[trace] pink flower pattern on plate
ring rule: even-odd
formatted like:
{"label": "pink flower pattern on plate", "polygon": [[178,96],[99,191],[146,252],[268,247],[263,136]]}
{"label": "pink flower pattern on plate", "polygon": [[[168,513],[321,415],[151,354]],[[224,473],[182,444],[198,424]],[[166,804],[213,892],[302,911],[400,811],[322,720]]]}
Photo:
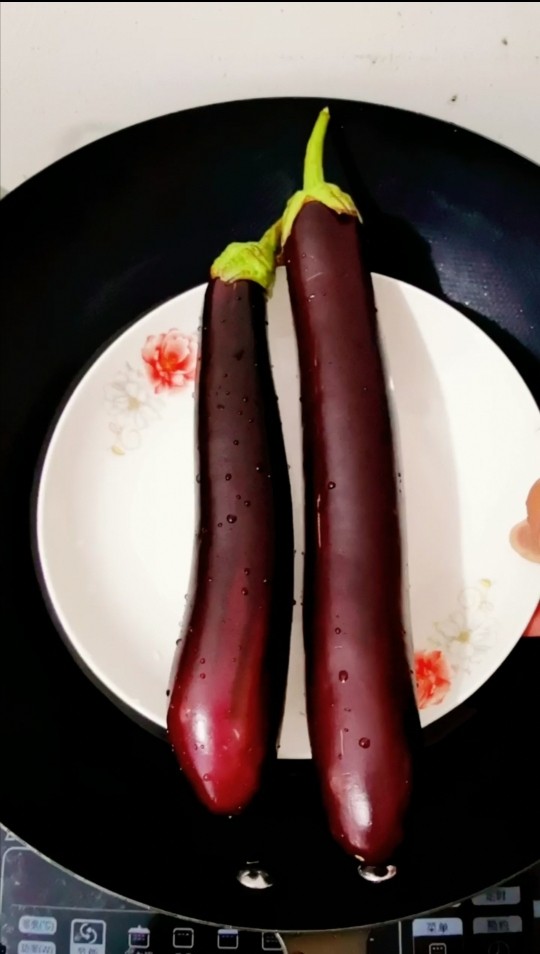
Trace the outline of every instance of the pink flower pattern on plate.
{"label": "pink flower pattern on plate", "polygon": [[450,668],[444,655],[441,650],[415,652],[415,671],[417,704],[419,709],[423,709],[430,705],[440,704],[446,696],[451,686],[451,679]]}
{"label": "pink flower pattern on plate", "polygon": [[179,390],[195,379],[197,360],[197,341],[193,335],[184,334],[176,329],[172,329],[165,333],[148,336],[141,352],[148,376],[154,387],[154,392],[159,393],[164,390]]}

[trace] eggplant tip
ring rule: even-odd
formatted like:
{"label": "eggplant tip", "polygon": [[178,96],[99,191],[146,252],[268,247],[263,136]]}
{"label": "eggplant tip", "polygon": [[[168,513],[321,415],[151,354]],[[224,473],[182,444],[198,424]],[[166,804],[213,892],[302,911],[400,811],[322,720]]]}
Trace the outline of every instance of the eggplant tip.
{"label": "eggplant tip", "polygon": [[375,866],[360,864],[358,867],[358,873],[363,879],[376,884],[391,880],[397,873],[397,867],[393,865],[379,865]]}

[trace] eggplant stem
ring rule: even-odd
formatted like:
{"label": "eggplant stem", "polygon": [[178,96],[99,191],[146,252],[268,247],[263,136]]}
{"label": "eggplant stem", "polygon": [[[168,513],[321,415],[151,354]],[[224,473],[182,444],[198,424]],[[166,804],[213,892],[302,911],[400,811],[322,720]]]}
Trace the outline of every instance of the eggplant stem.
{"label": "eggplant stem", "polygon": [[228,284],[234,282],[242,280],[249,280],[260,284],[268,295],[271,292],[275,278],[276,258],[281,236],[281,219],[270,227],[258,242],[234,242],[228,245],[212,264],[210,273],[212,279],[219,279]]}
{"label": "eggplant stem", "polygon": [[283,249],[291,232],[296,217],[307,202],[316,201],[325,205],[339,215],[344,214],[360,218],[353,199],[338,186],[334,184],[326,182],[324,178],[323,157],[326,133],[330,117],[329,107],[325,107],[319,114],[308,141],[305,155],[303,188],[295,193],[289,200],[284,211],[281,222],[281,248]]}
{"label": "eggplant stem", "polygon": [[330,117],[329,107],[325,107],[319,114],[307,144],[304,163],[304,167],[303,190],[308,191],[324,182],[324,168],[323,159],[325,139]]}
{"label": "eggplant stem", "polygon": [[266,257],[275,258],[280,241],[281,235],[281,219],[280,219],[267,229],[257,244],[262,254]]}

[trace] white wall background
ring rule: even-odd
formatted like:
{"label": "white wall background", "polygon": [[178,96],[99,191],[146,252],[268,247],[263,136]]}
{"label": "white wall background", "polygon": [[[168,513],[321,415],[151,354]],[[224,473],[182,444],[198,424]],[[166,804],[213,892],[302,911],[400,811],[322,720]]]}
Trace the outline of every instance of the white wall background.
{"label": "white wall background", "polygon": [[109,132],[159,114],[213,101],[262,96],[295,94],[349,97],[405,107],[456,122],[497,140],[540,162],[540,3],[290,2],[71,2],[67,3],[1,2],[0,93],[1,120],[0,181],[8,190],[61,156]]}

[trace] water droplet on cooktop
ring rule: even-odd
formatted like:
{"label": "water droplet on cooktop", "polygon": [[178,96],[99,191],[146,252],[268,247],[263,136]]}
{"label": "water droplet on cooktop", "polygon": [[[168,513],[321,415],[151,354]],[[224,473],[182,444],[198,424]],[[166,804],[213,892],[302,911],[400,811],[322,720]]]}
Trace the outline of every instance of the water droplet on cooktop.
{"label": "water droplet on cooktop", "polygon": [[372,866],[361,864],[358,868],[359,875],[366,880],[375,883],[380,883],[392,879],[397,873],[397,868],[393,865]]}
{"label": "water droplet on cooktop", "polygon": [[241,869],[237,875],[237,879],[244,887],[257,890],[263,890],[272,886],[273,882],[269,874],[261,868],[256,867]]}

